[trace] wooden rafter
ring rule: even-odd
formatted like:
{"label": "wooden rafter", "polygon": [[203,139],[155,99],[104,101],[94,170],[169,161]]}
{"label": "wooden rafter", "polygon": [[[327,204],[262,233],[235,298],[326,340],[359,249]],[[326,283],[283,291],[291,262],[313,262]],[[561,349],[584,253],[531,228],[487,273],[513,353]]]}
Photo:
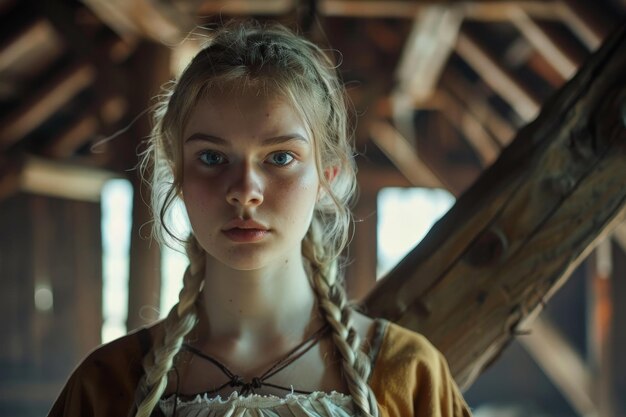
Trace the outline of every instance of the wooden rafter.
{"label": "wooden rafter", "polygon": [[398,169],[408,180],[413,186],[434,187],[448,188],[443,186],[442,182],[418,156],[414,147],[392,126],[388,123],[380,121],[370,123],[369,131],[372,139],[376,144],[392,161]]}
{"label": "wooden rafter", "polygon": [[498,113],[487,100],[483,91],[473,85],[457,71],[448,66],[442,75],[441,84],[441,88],[443,89],[463,103],[468,111],[495,136],[501,145],[507,145],[512,139],[515,133],[515,129],[510,122],[500,116]]}
{"label": "wooden rafter", "polygon": [[263,1],[247,0],[214,0],[212,1],[204,1],[198,6],[189,6],[196,8],[196,13],[200,15],[218,14],[231,15],[278,15],[287,13],[295,7],[295,2],[292,0],[267,0]]}
{"label": "wooden rafter", "polygon": [[43,152],[46,155],[55,158],[66,158],[71,156],[92,137],[99,133],[104,134],[124,116],[128,105],[125,99],[120,96],[111,96],[93,108],[87,110],[84,114],[80,116],[54,138],[50,142],[50,143]]}
{"label": "wooden rafter", "polygon": [[592,387],[592,374],[581,356],[550,321],[542,315],[536,318],[530,326],[528,335],[522,335],[517,339],[556,386],[580,416],[598,416],[597,405],[594,400],[594,395]]}
{"label": "wooden rafter", "polygon": [[580,64],[570,57],[556,41],[545,31],[521,8],[512,8],[510,12],[511,14],[511,21],[514,25],[537,51],[544,56],[549,63],[554,67],[565,80],[569,79],[573,75]]}
{"label": "wooden rafter", "polygon": [[491,21],[496,20],[507,20],[510,7],[521,7],[531,15],[539,18],[554,19],[559,17],[558,12],[555,7],[556,1],[492,1],[486,0],[482,1],[462,2],[390,0],[321,0],[319,6],[320,13],[329,16],[345,16],[365,18],[369,17],[382,18],[386,17],[403,18],[411,18],[419,13],[425,8],[435,5],[460,7],[466,17],[470,19]]}
{"label": "wooden rafter", "polygon": [[626,25],[622,25],[560,91],[546,105],[537,119],[520,131],[514,140],[422,241],[370,294],[365,303],[367,311],[423,333],[445,353],[457,382],[466,387],[496,357],[519,327],[526,328],[543,305],[563,283],[592,248],[626,218],[626,135],[623,100],[626,89]]}
{"label": "wooden rafter", "polygon": [[459,130],[465,137],[478,156],[482,163],[486,166],[490,165],[497,157],[500,152],[501,148],[496,140],[492,138],[490,134],[476,117],[466,109],[462,102],[444,89],[440,89],[437,93],[436,101],[443,116]]}
{"label": "wooden rafter", "polygon": [[40,74],[41,68],[45,67],[60,56],[64,50],[64,45],[49,23],[43,19],[36,19],[14,36],[3,40],[0,49],[0,98],[7,100],[17,100],[23,93],[23,88]]}
{"label": "wooden rafter", "polygon": [[20,180],[20,187],[22,191],[55,197],[94,202],[100,201],[100,192],[105,182],[117,176],[113,173],[97,169],[74,165],[65,164],[32,156],[26,158]]}
{"label": "wooden rafter", "polygon": [[511,106],[525,121],[529,121],[536,116],[540,107],[540,101],[527,91],[525,87],[505,68],[499,63],[497,58],[487,50],[475,39],[471,36],[463,32],[459,35],[456,49],[457,53],[480,75],[484,82],[494,89],[502,98],[508,102]]}
{"label": "wooden rafter", "polygon": [[455,8],[439,6],[423,7],[415,19],[411,33],[405,43],[396,72],[397,83],[391,99],[394,123],[396,127],[411,144],[415,145],[415,133],[413,123],[414,110],[430,99],[436,89],[440,75],[453,50],[457,35],[462,22],[462,16]]}
{"label": "wooden rafter", "polygon": [[60,76],[52,80],[35,96],[29,99],[15,111],[8,115],[2,122],[0,129],[0,149],[9,147],[32,131],[57,111],[60,107],[68,102],[78,93],[92,84],[95,78],[96,70],[89,64],[81,63],[73,66],[68,69]]}
{"label": "wooden rafter", "polygon": [[195,17],[190,14],[183,12],[168,2],[158,2],[150,0],[84,0],[85,4],[122,38],[131,40],[140,35],[171,46],[181,41],[195,26]]}
{"label": "wooden rafter", "polygon": [[621,248],[624,253],[626,254],[626,222],[617,227],[614,232],[613,238],[616,242]]}
{"label": "wooden rafter", "polygon": [[593,51],[598,48],[602,41],[607,36],[606,32],[607,28],[603,27],[596,23],[592,23],[588,17],[585,17],[590,10],[581,10],[581,4],[570,0],[564,0],[557,5],[559,14],[561,18],[586,46],[589,50]]}
{"label": "wooden rafter", "polygon": [[411,97],[414,104],[419,107],[420,103],[429,99],[435,90],[441,73],[453,50],[462,21],[462,15],[456,7],[431,6],[423,9],[415,19],[412,30],[407,39],[396,72],[399,93],[407,94]]}
{"label": "wooden rafter", "polygon": [[0,74],[11,72],[32,71],[32,67],[36,67],[38,63],[50,57],[54,57],[60,54],[63,50],[63,46],[61,40],[50,24],[45,19],[38,19],[20,32],[16,37],[9,41],[5,41],[0,49]]}

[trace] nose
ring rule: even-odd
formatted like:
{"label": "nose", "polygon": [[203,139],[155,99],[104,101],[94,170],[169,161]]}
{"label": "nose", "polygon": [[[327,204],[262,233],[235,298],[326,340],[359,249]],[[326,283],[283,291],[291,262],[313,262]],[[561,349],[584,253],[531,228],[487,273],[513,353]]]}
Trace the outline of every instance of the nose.
{"label": "nose", "polygon": [[256,171],[252,163],[243,162],[233,167],[233,175],[228,188],[226,196],[227,202],[233,206],[252,207],[262,204],[263,200],[262,181],[261,174]]}

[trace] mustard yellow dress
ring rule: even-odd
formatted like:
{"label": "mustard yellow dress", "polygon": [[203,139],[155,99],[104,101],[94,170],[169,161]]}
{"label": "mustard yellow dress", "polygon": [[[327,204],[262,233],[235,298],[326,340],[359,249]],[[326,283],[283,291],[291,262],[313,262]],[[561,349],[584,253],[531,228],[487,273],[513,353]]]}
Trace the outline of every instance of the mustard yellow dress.
{"label": "mustard yellow dress", "polygon": [[[451,375],[446,362],[441,353],[423,336],[386,321],[380,319],[370,346],[370,358],[373,366],[369,381],[378,403],[381,417],[463,417],[472,415]],[[141,359],[147,349],[145,342],[160,324],[156,324],[150,328],[140,330],[97,348],[74,371],[49,413],[49,417],[85,417],[124,416],[133,415],[135,409],[134,398],[136,386],[142,374]],[[355,416],[351,396],[340,393],[315,392],[307,394],[289,393],[285,396],[239,395],[235,393],[225,398],[199,395],[194,398],[184,400],[172,397],[162,399],[155,410],[155,415],[171,416],[176,402],[176,417],[348,417]]]}

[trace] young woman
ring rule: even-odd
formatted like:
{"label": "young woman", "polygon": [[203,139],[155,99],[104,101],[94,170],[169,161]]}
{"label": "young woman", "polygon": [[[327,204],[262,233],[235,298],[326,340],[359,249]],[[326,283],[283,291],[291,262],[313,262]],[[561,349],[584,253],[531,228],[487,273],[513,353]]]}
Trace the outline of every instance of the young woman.
{"label": "young woman", "polygon": [[49,416],[315,416],[326,417],[365,416],[466,416],[471,415],[441,355],[424,337],[382,320],[373,320],[357,312],[346,300],[337,261],[347,242],[350,219],[349,203],[355,188],[355,171],[343,90],[330,59],[318,47],[281,27],[263,27],[253,24],[233,24],[216,31],[206,48],[199,52],[156,109],[151,145],[143,160],[150,170],[158,232],[170,232],[164,220],[169,208],[179,198],[184,204],[193,230],[185,244],[190,263],[178,301],[164,321],[98,348],[75,370]]}

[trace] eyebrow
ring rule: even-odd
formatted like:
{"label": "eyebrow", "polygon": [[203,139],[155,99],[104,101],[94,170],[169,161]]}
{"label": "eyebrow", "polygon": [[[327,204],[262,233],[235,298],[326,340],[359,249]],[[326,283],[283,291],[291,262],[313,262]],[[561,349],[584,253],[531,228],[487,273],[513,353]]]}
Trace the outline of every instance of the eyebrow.
{"label": "eyebrow", "polygon": [[[261,145],[266,146],[274,145],[283,143],[295,140],[296,141],[300,141],[308,144],[309,143],[308,139],[297,133],[293,133],[264,139],[261,141]],[[207,134],[199,133],[194,133],[185,140],[185,143],[196,141],[201,141],[210,142],[219,145],[225,146],[229,145],[229,141],[219,137]]]}

